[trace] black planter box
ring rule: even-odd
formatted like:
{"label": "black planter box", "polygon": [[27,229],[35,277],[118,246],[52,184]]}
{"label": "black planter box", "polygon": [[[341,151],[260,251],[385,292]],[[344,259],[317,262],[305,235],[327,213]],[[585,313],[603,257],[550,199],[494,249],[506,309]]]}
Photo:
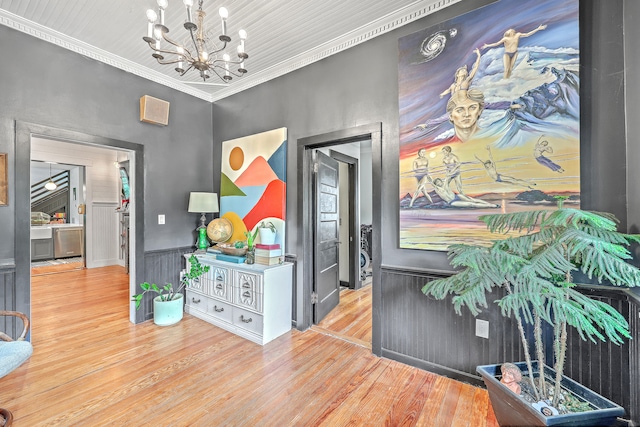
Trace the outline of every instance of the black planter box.
{"label": "black planter box", "polygon": [[[507,388],[497,377],[500,373],[500,365],[483,365],[476,368],[477,372],[481,375],[485,383],[496,418],[501,427],[510,426],[605,426],[615,424],[617,417],[623,416],[625,412],[623,408],[563,375],[561,383],[562,387],[579,397],[583,398],[597,409],[585,412],[550,416],[546,417],[530,404]],[[525,362],[514,363],[524,373],[528,372]],[[553,378],[555,377],[555,370],[545,365],[545,372]],[[533,362],[534,378],[538,373],[537,362]]]}

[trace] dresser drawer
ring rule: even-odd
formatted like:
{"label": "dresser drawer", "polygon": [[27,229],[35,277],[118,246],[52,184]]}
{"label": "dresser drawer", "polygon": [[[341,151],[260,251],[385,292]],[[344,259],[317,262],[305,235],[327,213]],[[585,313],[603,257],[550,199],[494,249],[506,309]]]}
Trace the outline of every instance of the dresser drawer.
{"label": "dresser drawer", "polygon": [[190,280],[186,288],[198,291],[204,293],[206,292],[208,280],[207,274],[206,274],[202,276],[201,277]]}
{"label": "dresser drawer", "polygon": [[204,313],[207,311],[208,298],[199,293],[188,290],[186,292],[186,303],[190,308],[198,310]]}
{"label": "dresser drawer", "polygon": [[235,275],[233,283],[233,287],[238,287],[244,290],[250,290],[254,292],[262,294],[264,293],[262,275],[250,272],[239,271],[235,271]]}
{"label": "dresser drawer", "polygon": [[234,294],[233,303],[238,306],[242,308],[250,309],[261,313],[263,312],[263,294],[256,292],[249,287],[234,287],[233,290]]}
{"label": "dresser drawer", "polygon": [[262,335],[263,325],[263,317],[262,315],[247,311],[237,307],[233,307],[233,324],[238,327],[251,332],[255,334]]}
{"label": "dresser drawer", "polygon": [[232,286],[230,283],[226,283],[218,281],[214,281],[209,284],[208,294],[214,297],[230,302],[232,302],[233,298]]}
{"label": "dresser drawer", "polygon": [[219,300],[213,299],[209,299],[207,307],[207,313],[212,316],[229,323],[232,323],[233,313],[233,306],[225,302]]}

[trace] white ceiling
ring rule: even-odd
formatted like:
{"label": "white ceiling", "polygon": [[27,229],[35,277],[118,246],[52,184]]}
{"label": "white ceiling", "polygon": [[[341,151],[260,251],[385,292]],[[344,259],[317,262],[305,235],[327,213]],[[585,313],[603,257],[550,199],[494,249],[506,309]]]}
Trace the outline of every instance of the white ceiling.
{"label": "white ceiling", "polygon": [[[238,42],[237,34],[240,28],[247,30],[246,52],[250,55],[245,65],[249,72],[241,78],[234,78],[228,86],[202,84],[198,73],[192,70],[182,78],[174,71],[175,65],[159,65],[151,55],[152,51],[142,39],[147,29],[146,9],[157,9],[155,0],[0,0],[0,23],[142,77],[203,99],[213,102],[287,73],[385,33],[462,0],[208,0],[204,0],[203,8],[206,13],[205,27],[220,28],[219,8],[223,6],[229,10],[228,33],[233,39],[226,51],[233,55]],[[165,22],[175,40],[182,41],[187,34],[182,25],[186,17],[185,8],[181,0],[169,0]],[[214,83],[213,76],[207,83]],[[199,3],[195,0],[194,11]]]}

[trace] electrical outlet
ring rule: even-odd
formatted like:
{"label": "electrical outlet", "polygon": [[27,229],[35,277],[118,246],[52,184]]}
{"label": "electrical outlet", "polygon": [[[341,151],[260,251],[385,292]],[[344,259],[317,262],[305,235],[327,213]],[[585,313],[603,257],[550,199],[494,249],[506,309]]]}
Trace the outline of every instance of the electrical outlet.
{"label": "electrical outlet", "polygon": [[485,320],[476,319],[476,330],[475,335],[482,338],[488,339],[489,337],[489,322]]}
{"label": "electrical outlet", "polygon": [[165,223],[165,215],[163,214],[159,214],[158,217],[158,224],[160,225],[164,225]]}

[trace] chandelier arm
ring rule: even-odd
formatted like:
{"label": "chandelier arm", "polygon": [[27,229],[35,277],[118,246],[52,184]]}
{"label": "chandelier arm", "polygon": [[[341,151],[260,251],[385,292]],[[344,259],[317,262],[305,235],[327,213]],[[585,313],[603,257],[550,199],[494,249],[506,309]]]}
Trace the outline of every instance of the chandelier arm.
{"label": "chandelier arm", "polygon": [[[223,82],[228,83],[228,81],[224,79],[225,78],[216,71],[216,67],[212,67],[209,69],[218,76]],[[218,68],[220,68],[219,66]]]}
{"label": "chandelier arm", "polygon": [[187,73],[187,72],[193,68],[193,64],[190,64],[188,68],[178,75],[183,76]]}
{"label": "chandelier arm", "polygon": [[157,59],[157,62],[162,65],[167,65],[174,64],[182,61],[179,59],[165,61],[163,60]]}
{"label": "chandelier arm", "polygon": [[235,72],[219,65],[215,64],[210,68],[220,76],[217,72],[216,69],[217,68],[222,70],[226,72],[228,71],[229,73],[238,78],[243,77],[244,73],[238,74]]}
{"label": "chandelier arm", "polygon": [[211,51],[208,52],[208,53],[210,56],[214,54],[218,53],[225,50],[227,45],[227,42],[223,42],[223,44],[220,49],[215,49]]}
{"label": "chandelier arm", "polygon": [[162,35],[163,39],[172,45],[176,47],[182,47],[180,44],[174,41],[165,34],[167,33],[162,33]]}

